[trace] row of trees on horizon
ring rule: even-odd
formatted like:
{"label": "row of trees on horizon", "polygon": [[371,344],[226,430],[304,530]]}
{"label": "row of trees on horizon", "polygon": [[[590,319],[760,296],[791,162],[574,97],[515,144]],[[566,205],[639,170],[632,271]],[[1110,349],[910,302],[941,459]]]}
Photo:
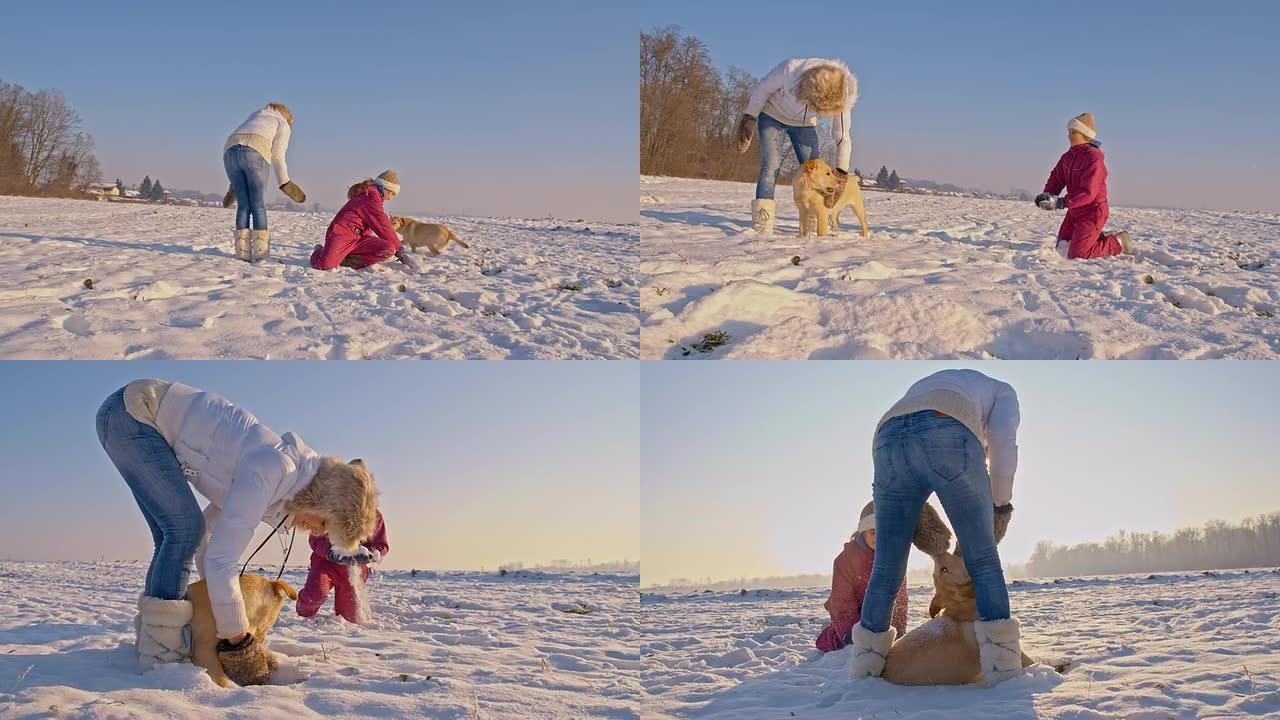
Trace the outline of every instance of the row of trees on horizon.
{"label": "row of trees on horizon", "polygon": [[1235,524],[1213,519],[1200,527],[1186,527],[1169,534],[1156,531],[1146,533],[1121,531],[1101,541],[1064,546],[1045,540],[1037,544],[1025,566],[1026,574],[1033,577],[1224,569],[1256,567],[1273,567],[1280,563],[1280,511],[1249,518]]}
{"label": "row of trees on horizon", "polygon": [[0,80],[0,193],[11,194],[69,196],[78,195],[91,183],[96,182],[100,171],[94,151],[94,139],[80,128],[81,118],[59,91],[50,89],[30,91],[20,85]]}

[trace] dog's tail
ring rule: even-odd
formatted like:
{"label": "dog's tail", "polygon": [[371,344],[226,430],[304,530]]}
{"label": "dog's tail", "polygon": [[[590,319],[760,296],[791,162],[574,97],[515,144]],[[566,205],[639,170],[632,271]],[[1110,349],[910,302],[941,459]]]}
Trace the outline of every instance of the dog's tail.
{"label": "dog's tail", "polygon": [[465,248],[470,250],[470,246],[464,241],[453,233],[452,230],[448,230],[449,238],[453,241]]}
{"label": "dog's tail", "polygon": [[276,580],[271,582],[278,595],[282,592],[284,596],[291,600],[297,600],[298,596],[297,591],[286,582],[280,580]]}

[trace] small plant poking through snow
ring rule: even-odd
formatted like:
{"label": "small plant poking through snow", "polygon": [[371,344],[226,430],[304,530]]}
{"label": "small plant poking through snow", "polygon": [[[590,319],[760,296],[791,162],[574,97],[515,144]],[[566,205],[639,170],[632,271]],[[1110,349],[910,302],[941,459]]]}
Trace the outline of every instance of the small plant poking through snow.
{"label": "small plant poking through snow", "polygon": [[92,289],[94,286],[94,282],[92,278],[86,278],[83,282],[83,286],[87,289]]}
{"label": "small plant poking through snow", "polygon": [[1154,284],[1154,279],[1152,275],[1149,274],[1142,277],[1142,282],[1146,284]]}
{"label": "small plant poking through snow", "polygon": [[582,288],[581,284],[575,283],[560,282],[555,286],[559,290],[573,292],[580,292]]}
{"label": "small plant poking through snow", "polygon": [[709,353],[722,346],[728,343],[731,338],[724,330],[717,330],[705,334],[700,342],[695,343],[685,350],[684,355],[689,355],[691,351],[695,351],[703,353]]}
{"label": "small plant poking through snow", "polygon": [[1268,318],[1273,317],[1273,313],[1270,311],[1262,309],[1258,309],[1254,312],[1260,317]]}
{"label": "small plant poking through snow", "polygon": [[793,266],[799,266],[801,262],[801,257],[798,255],[792,256],[790,261]]}

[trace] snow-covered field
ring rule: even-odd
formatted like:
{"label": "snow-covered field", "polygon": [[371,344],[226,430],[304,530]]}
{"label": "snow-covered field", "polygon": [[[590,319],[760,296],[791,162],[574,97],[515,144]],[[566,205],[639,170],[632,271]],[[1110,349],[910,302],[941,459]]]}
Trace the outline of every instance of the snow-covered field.
{"label": "snow-covered field", "polygon": [[447,223],[472,249],[451,245],[441,257],[417,254],[423,273],[411,276],[397,260],[363,273],[342,267],[326,274],[306,265],[313,245],[323,242],[330,213],[270,212],[273,258],[254,267],[232,257],[232,210],[9,197],[0,197],[0,358],[70,359],[439,358],[635,358],[638,354],[636,258],[639,236],[635,225],[462,217],[422,218]]}
{"label": "snow-covered field", "polygon": [[[1024,651],[1039,661],[1069,661],[1074,665],[1062,676],[1046,665],[1029,667],[1028,674],[987,690],[979,687],[900,687],[879,679],[848,680],[849,648],[823,656],[812,644],[828,618],[822,606],[828,591],[748,591],[746,595],[690,592],[643,595],[641,600],[644,706],[655,716],[735,719],[796,717],[811,720],[861,718],[1030,718],[1163,720],[1169,718],[1280,718],[1280,571],[1224,571],[1215,576],[1172,574],[1022,581],[1010,587],[1013,611],[1023,625]],[[912,586],[908,630],[926,619],[932,586]]]}
{"label": "snow-covered field", "polygon": [[779,186],[774,238],[760,238],[750,228],[751,184],[642,176],[641,181],[641,355],[645,358],[1002,358],[1006,359],[1177,358],[1277,358],[1280,348],[1280,214],[1112,207],[1109,230],[1129,230],[1136,242],[1137,256],[1069,262],[1053,246],[1063,212],[1046,212],[1027,202],[865,192],[870,238],[861,239],[851,210],[845,210],[839,237],[798,239],[798,219],[789,187]]}
{"label": "snow-covered field", "polygon": [[[211,718],[298,719],[415,718],[486,720],[505,718],[637,718],[640,693],[635,575],[518,572],[501,577],[495,573],[422,573],[415,578],[402,571],[375,574],[369,589],[374,620],[367,626],[354,626],[332,615],[332,601],[316,618],[301,620],[287,603],[267,644],[283,660],[275,678],[292,684],[221,689],[193,664],[164,665],[140,675],[135,668],[133,617],[143,563],[15,563],[0,564],[0,718]],[[305,572],[290,570],[283,579],[301,588]],[[586,614],[564,611],[587,608]]]}

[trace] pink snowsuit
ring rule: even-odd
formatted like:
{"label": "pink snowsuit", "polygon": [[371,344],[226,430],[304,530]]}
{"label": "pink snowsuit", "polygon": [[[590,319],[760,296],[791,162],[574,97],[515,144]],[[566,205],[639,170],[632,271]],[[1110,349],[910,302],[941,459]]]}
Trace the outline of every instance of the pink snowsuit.
{"label": "pink snowsuit", "polygon": [[[860,620],[862,603],[871,574],[874,560],[874,551],[867,547],[860,537],[845,544],[843,550],[834,561],[831,595],[824,605],[831,618],[831,623],[824,628],[816,639],[816,647],[824,652],[839,650],[849,644],[849,636],[855,624]],[[895,599],[891,625],[897,628],[899,638],[905,633],[908,601],[907,588],[904,580]]]}
{"label": "pink snowsuit", "polygon": [[[359,623],[355,596],[349,580],[348,567],[327,559],[331,545],[327,535],[312,535],[309,539],[312,552],[309,574],[303,589],[298,593],[297,612],[300,617],[313,617],[325,603],[331,588],[336,588],[335,612],[350,622]],[[360,544],[372,551],[376,550],[384,558],[389,550],[382,514],[378,511],[376,528],[373,536]],[[360,567],[361,580],[366,582],[370,573],[369,565]]]}
{"label": "pink snowsuit", "polygon": [[1106,181],[1108,174],[1102,150],[1095,144],[1086,143],[1073,146],[1064,153],[1052,171],[1043,191],[1057,196],[1065,187],[1067,194],[1064,199],[1067,212],[1056,239],[1068,242],[1068,259],[1088,259],[1122,254],[1121,243],[1112,235],[1103,235],[1102,231],[1109,216]]}
{"label": "pink snowsuit", "polygon": [[343,264],[358,268],[366,267],[388,259],[401,249],[402,245],[383,207],[383,199],[377,187],[370,186],[359,193],[345,204],[328,227],[324,246],[315,250],[309,261],[314,269],[329,270]]}

